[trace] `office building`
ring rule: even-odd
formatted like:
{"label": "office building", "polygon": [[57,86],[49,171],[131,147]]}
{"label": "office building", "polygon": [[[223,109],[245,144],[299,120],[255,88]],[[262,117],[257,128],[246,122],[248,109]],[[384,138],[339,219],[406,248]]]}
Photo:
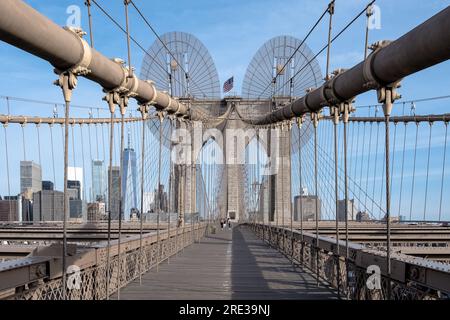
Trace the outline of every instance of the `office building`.
{"label": "office building", "polygon": [[42,190],[42,173],[41,166],[37,164],[32,161],[20,161],[20,193],[24,193],[28,191],[30,195],[41,190]]}
{"label": "office building", "polygon": [[32,196],[27,198],[22,196],[21,197],[21,207],[22,205],[21,212],[21,221],[25,221],[28,222],[33,221],[33,205]]}
{"label": "office building", "polygon": [[138,201],[137,178],[136,155],[134,149],[130,147],[131,142],[130,133],[128,136],[128,147],[124,149],[123,154],[123,162],[122,181],[123,209],[123,219],[129,221],[132,209],[138,208]]}
{"label": "office building", "polygon": [[[316,200],[317,202],[317,206],[318,210],[317,212],[318,220],[321,220],[321,199],[314,195],[303,195],[299,196],[295,196],[294,201],[294,221],[300,221],[301,217],[303,217],[303,221],[312,221],[316,220]],[[300,212],[300,208],[303,210]],[[302,215],[301,214],[302,211]]]}
{"label": "office building", "polygon": [[69,201],[70,214],[69,218],[73,220],[84,221],[88,220],[87,219],[87,206],[86,202],[80,199],[73,199]]}
{"label": "office building", "polygon": [[42,190],[33,194],[33,221],[62,221],[64,216],[64,193],[59,191],[51,190]]}
{"label": "office building", "polygon": [[369,221],[371,220],[370,216],[367,212],[363,212],[361,211],[356,214],[356,219],[358,222]]}
{"label": "office building", "polygon": [[81,182],[76,180],[68,180],[67,182],[67,186],[69,195],[69,199],[76,200],[81,200]]}
{"label": "office building", "polygon": [[20,206],[21,197],[14,196],[16,197],[5,197],[5,199],[1,200],[0,201],[0,221],[20,221],[19,217],[21,214],[21,204]]}
{"label": "office building", "polygon": [[155,200],[155,209],[158,210],[159,208],[160,212],[167,212],[168,210],[168,198],[167,194],[164,190],[164,185],[160,184],[158,189],[155,189],[155,193],[154,194],[156,195]]}
{"label": "office building", "polygon": [[98,221],[103,220],[107,218],[106,213],[106,208],[105,203],[101,202],[96,202],[92,203],[87,204],[87,220],[90,221]]}
{"label": "office building", "polygon": [[42,190],[54,190],[54,185],[52,181],[42,181]]}
{"label": "office building", "polygon": [[101,201],[99,202],[105,201],[105,188],[104,183],[105,181],[104,176],[105,174],[103,166],[103,161],[101,160],[93,160],[92,163],[92,201]]}
{"label": "office building", "polygon": [[119,219],[120,197],[119,189],[120,179],[120,167],[118,166],[113,166],[112,168],[111,177],[108,170],[108,186],[110,182],[110,179],[112,177],[111,184],[112,189],[111,190],[111,201],[110,203],[111,207],[107,209],[110,211],[112,220],[117,220]]}
{"label": "office building", "polygon": [[83,193],[83,168],[79,167],[68,167],[68,181],[75,181],[79,182],[79,199],[80,199],[84,200]]}
{"label": "office building", "polygon": [[[144,213],[152,211],[153,213],[155,210],[155,202],[154,204],[155,197],[155,193],[153,192],[144,192],[143,201],[143,211]],[[139,209],[140,212],[140,206],[138,209]]]}
{"label": "office building", "polygon": [[347,216],[348,221],[356,220],[355,219],[358,212],[355,205],[354,199],[351,199],[347,201],[347,215],[345,213],[345,199],[338,201],[338,220],[341,221],[345,221],[345,217]]}

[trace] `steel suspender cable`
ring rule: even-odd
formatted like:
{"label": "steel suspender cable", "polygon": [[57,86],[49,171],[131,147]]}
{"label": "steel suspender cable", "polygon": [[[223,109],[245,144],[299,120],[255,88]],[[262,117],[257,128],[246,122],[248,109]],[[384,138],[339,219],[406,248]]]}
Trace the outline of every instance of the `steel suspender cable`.
{"label": "steel suspender cable", "polygon": [[[89,152],[90,166],[92,169],[92,160],[93,162],[92,154],[92,150],[91,133],[91,125],[88,124],[88,134]],[[90,200],[91,202],[95,202],[96,201],[94,193],[94,191],[92,188],[90,195]]]}
{"label": "steel suspender cable", "polygon": [[[272,83],[276,82],[276,80],[278,77],[283,71],[295,55],[300,49],[321,21],[327,12],[329,12],[329,7],[327,7],[327,9],[323,11],[323,12],[319,18],[317,19],[315,23],[304,38],[303,39],[300,44],[295,50],[285,63],[281,69],[277,70],[277,72],[274,78],[271,83],[268,84],[258,97],[258,100],[263,95],[272,84]],[[289,80],[291,84],[292,82],[292,78]],[[334,0],[332,1],[334,4]]]}
{"label": "steel suspender cable", "polygon": [[38,124],[36,124],[37,137],[38,147],[38,154],[39,164],[41,167],[42,168],[41,150],[40,137],[40,129],[39,131],[40,125]]}
{"label": "steel suspender cable", "polygon": [[413,174],[411,188],[410,207],[409,216],[409,220],[413,219],[412,218],[412,208],[414,192],[415,177],[416,165],[417,148],[418,138],[419,128],[419,124],[417,121],[416,126],[416,131],[415,142],[413,162]]}
{"label": "steel suspender cable", "polygon": [[[362,186],[362,175],[363,171],[364,157],[366,141],[366,122],[364,122],[363,131],[362,144],[362,148],[360,166],[360,171],[359,182],[359,186]],[[358,194],[359,201],[360,203],[360,207],[362,206],[361,197],[361,192],[362,188],[360,188]],[[355,175],[355,179],[356,181],[356,177]]]}
{"label": "steel suspender cable", "polygon": [[21,124],[22,138],[23,154],[24,161],[27,161],[26,152],[25,138],[25,134],[24,130],[26,123],[22,123],[24,124]]}
{"label": "steel suspender cable", "polygon": [[[7,140],[7,130],[8,122],[3,123],[4,131],[5,147],[6,165],[7,177],[8,189],[8,193],[9,197],[11,195],[10,186],[10,182],[9,163],[9,157]],[[7,112],[9,118],[10,112],[9,97],[6,98],[7,104]],[[12,213],[11,204],[10,201],[8,206],[9,208],[9,212],[11,218],[11,211]]]}
{"label": "steel suspender cable", "polygon": [[370,16],[373,14],[372,5],[371,3],[370,5],[366,7],[366,16],[367,18],[366,23],[365,34],[365,38],[364,57],[364,61],[367,57],[368,49],[369,28],[369,26]]}
{"label": "steel suspender cable", "polygon": [[432,132],[432,128],[433,124],[431,121],[429,124],[430,129],[429,132],[428,155],[427,158],[427,164],[425,192],[424,206],[423,219],[425,222],[426,218],[427,199],[428,193],[429,175],[430,161],[431,150]]}
{"label": "steel suspender cable", "polygon": [[[177,167],[175,167],[175,163],[174,166],[174,175],[177,174],[178,176],[177,184],[175,187],[175,182],[173,188],[174,188],[174,192],[176,192],[177,196],[178,197],[174,198],[173,204],[174,206],[174,210],[177,214],[177,218],[175,222],[176,233],[175,238],[176,255],[178,258],[179,238],[179,229],[182,225],[180,224],[182,223],[181,216],[182,212],[181,203],[182,193],[181,189],[180,184],[183,183],[182,178],[182,169],[181,165],[177,165]],[[172,120],[175,125],[175,129],[177,129],[177,119],[175,118]],[[172,153],[172,151],[173,145],[172,143],[170,149]],[[175,199],[177,201],[175,205]]]}
{"label": "steel suspender cable", "polygon": [[67,220],[69,213],[69,202],[67,182],[68,182],[68,160],[69,128],[68,130],[69,123],[70,101],[66,101],[65,112],[64,137],[64,183],[63,187],[64,193],[64,206],[63,229],[63,250],[62,263],[63,279],[62,283],[63,287],[62,289],[63,295],[63,300],[67,299],[66,298],[66,274],[67,240]]}
{"label": "steel suspender cable", "polygon": [[[368,208],[367,207],[368,189],[368,185],[370,166],[370,159],[372,143],[372,135],[373,123],[370,123],[369,138],[368,149],[369,149],[367,157],[367,162],[366,179],[365,194],[366,192],[364,203],[364,207]],[[369,116],[370,114],[370,107],[369,109]]]}
{"label": "steel suspender cable", "polygon": [[260,130],[257,126],[256,131],[256,168],[257,172],[256,173],[258,184],[258,196],[257,198],[259,211],[261,215],[263,227],[262,230],[262,241],[265,242],[265,227],[264,229],[265,219],[264,204],[261,205],[260,197],[261,198],[262,197],[262,193],[264,192],[262,188],[262,183],[260,183],[260,139],[259,134]]}
{"label": "steel suspender cable", "polygon": [[[284,182],[284,177],[285,169],[284,171],[285,151],[285,144],[286,142],[284,130],[284,123],[282,122],[280,126],[281,134],[281,140],[283,145],[281,149],[282,150],[282,154],[280,158],[281,166],[281,212],[282,216],[281,223],[283,230],[285,226],[284,216],[285,214],[285,201],[284,186],[285,180]],[[283,250],[285,246],[284,239],[284,230],[283,233],[283,238],[282,236],[283,242]]]}
{"label": "steel suspender cable", "polygon": [[[119,181],[118,191],[119,197],[119,202],[118,241],[118,252],[117,265],[118,269],[117,278],[117,300],[120,300],[121,281],[122,273],[122,268],[121,245],[122,230],[123,210],[124,209],[123,200],[124,198],[122,185],[123,183],[124,157],[123,158],[124,148],[124,132],[125,128],[124,123],[124,118],[126,111],[126,102],[122,97],[120,100],[121,121],[120,138],[120,148]],[[132,183],[135,183],[134,179]],[[133,192],[135,191],[133,188]]]}
{"label": "steel suspender cable", "polygon": [[298,118],[298,123],[297,121],[299,136],[299,150],[298,154],[299,176],[299,208],[300,218],[299,216],[300,221],[301,245],[301,261],[303,264],[303,246],[304,248],[303,241],[304,240],[303,233],[303,214],[302,195],[303,191],[302,182],[303,184],[302,177],[302,129],[301,131],[302,126],[303,118]]}
{"label": "steel suspender cable", "polygon": [[[99,10],[112,22],[125,34],[127,34],[127,32],[111,15],[101,6],[95,1],[97,0],[89,0],[96,5]],[[135,38],[130,35],[130,40],[143,51],[144,54],[147,54],[147,50],[138,42],[135,39]],[[157,61],[158,60],[153,59],[157,65],[161,68],[166,72],[166,68]]]}
{"label": "steel suspender cable", "polygon": [[[164,42],[155,30],[151,25],[147,18],[145,17],[141,11],[135,4],[132,0],[125,0],[127,1],[132,4],[132,5],[141,17],[145,23],[150,29],[165,48],[169,54],[175,61],[185,75],[187,83],[190,80],[188,72],[186,71],[178,61],[173,53],[172,53]],[[203,95],[205,98],[206,94],[199,88],[195,82],[192,82],[199,90]],[[186,90],[189,90],[189,87],[187,86]]]}
{"label": "steel suspender cable", "polygon": [[[276,201],[273,206],[275,223],[276,237],[276,247],[278,247],[279,243],[279,235],[278,231],[279,221],[279,216],[278,211],[276,205]],[[279,124],[272,124],[271,127],[271,133],[277,128],[275,127]],[[273,143],[271,137],[270,139],[271,145],[271,150],[273,147]],[[273,196],[273,199],[276,199],[277,195],[275,193]],[[274,97],[275,96],[272,96],[272,100]],[[272,182],[275,180],[271,180]]]}
{"label": "steel suspender cable", "polygon": [[161,187],[161,174],[162,140],[162,130],[164,119],[164,115],[161,113],[159,113],[159,136],[158,165],[158,176],[157,199],[157,205],[158,203],[157,212],[157,247],[156,270],[159,271],[159,266],[161,249],[160,236],[160,225],[161,203],[162,192]]}
{"label": "steel suspender cable", "polygon": [[[347,146],[347,130],[348,118],[350,110],[350,106],[345,103],[342,117],[343,119],[343,145],[344,151],[343,149],[344,157],[344,197],[345,205],[344,203],[345,212],[348,213],[348,203],[349,199],[348,194],[348,174],[347,157],[348,153]],[[346,294],[348,298],[349,296],[349,244],[348,221],[348,214],[345,214],[345,246],[346,250],[345,254],[346,276],[346,287],[347,285]]]}
{"label": "steel suspender cable", "polygon": [[65,142],[64,137],[64,123],[61,123],[60,127],[61,129],[61,139],[63,146],[64,144],[64,140]]}
{"label": "steel suspender cable", "polygon": [[[96,0],[89,0],[91,1],[99,8],[106,17],[110,20],[125,34],[127,34],[127,31],[101,6],[98,4]],[[153,57],[149,55],[147,51],[140,43],[135,40],[135,38],[130,35],[129,37],[132,42],[138,47],[142,50],[144,54],[152,58],[153,61],[166,73],[167,73],[167,71],[165,67],[157,60]],[[175,78],[175,80],[179,83],[181,87],[185,87],[183,83],[179,82],[181,81]],[[124,1],[128,1],[130,0],[126,0]],[[168,76],[170,76],[169,73]]]}
{"label": "steel suspender cable", "polygon": [[[139,256],[138,254],[139,259],[138,263],[139,273],[139,282],[142,286],[142,275],[143,269],[142,271],[143,257],[144,259],[142,246],[143,242],[143,226],[144,204],[144,171],[145,165],[144,161],[145,153],[145,138],[146,112],[142,109],[142,119],[143,117],[142,125],[142,129],[141,160],[141,199],[140,222],[140,227],[139,250]],[[145,108],[145,106],[139,106],[141,108]]]}
{"label": "steel suspender cable", "polygon": [[[349,172],[353,171],[352,170],[352,165],[354,161],[354,155],[353,155],[355,148],[354,149],[355,131],[355,127],[357,124],[353,122],[350,122],[352,128],[350,136],[351,138],[349,160],[348,167],[349,165]],[[352,211],[351,214],[353,218],[353,205],[352,207]]]}
{"label": "steel suspender cable", "polygon": [[314,113],[310,115],[314,118],[312,119],[314,128],[314,178],[315,200],[315,233],[316,231],[315,240],[315,244],[316,266],[316,274],[317,286],[319,286],[319,216],[318,212],[319,208],[318,203],[318,169],[317,138],[317,130],[319,119],[319,113]]}
{"label": "steel suspender cable", "polygon": [[73,175],[74,175],[72,179],[78,180],[76,167],[76,157],[75,148],[74,131],[74,124],[71,124],[71,130],[72,146],[73,168],[74,166]]}
{"label": "steel suspender cable", "polygon": [[[5,149],[6,167],[7,181],[8,193],[9,197],[11,195],[10,180],[9,161],[8,143],[7,132],[7,128],[8,124],[6,122],[4,125],[3,123],[4,133]],[[11,202],[9,202],[9,207],[10,217],[11,215]]]}
{"label": "steel suspender cable", "polygon": [[[276,93],[286,86],[290,81],[303,71],[306,67],[310,65],[312,61],[313,61],[328,47],[328,44],[327,44],[309,60],[308,60],[306,64],[305,64],[287,81],[280,87],[279,87],[275,93]],[[343,33],[364,13],[366,11],[367,7],[372,5],[375,1],[376,0],[373,0],[361,11],[343,28],[338,32],[338,34],[331,39],[330,43],[332,43]]]}
{"label": "steel suspender cable", "polygon": [[401,213],[402,196],[403,190],[403,186],[404,170],[405,154],[406,146],[407,128],[407,124],[405,121],[404,125],[404,129],[403,146],[402,155],[401,174],[400,186],[399,197],[399,201],[398,214],[400,217]]}
{"label": "steel suspender cable", "polygon": [[86,201],[87,201],[86,192],[86,174],[85,176],[86,169],[85,165],[84,146],[84,141],[83,134],[82,125],[80,122],[80,129],[81,145],[82,163],[83,173],[82,171],[83,184],[82,189],[83,187],[83,200]]}
{"label": "steel suspender cable", "polygon": [[[52,164],[53,178],[55,189],[57,189],[56,186],[57,186],[56,177],[55,163],[54,150],[53,131],[53,126],[51,123],[49,126],[50,132],[51,146]],[[55,207],[55,196],[53,193],[53,207]]]}
{"label": "steel suspender cable", "polygon": [[170,261],[170,257],[172,253],[170,249],[172,240],[171,239],[171,214],[173,210],[172,205],[173,190],[172,192],[173,184],[173,168],[172,163],[170,158],[171,154],[171,150],[170,146],[172,139],[173,128],[172,124],[173,120],[170,116],[168,120],[170,128],[169,133],[169,138],[170,142],[169,147],[169,182],[168,180],[169,186],[168,202],[167,227],[167,242],[169,246],[169,254],[167,258],[167,262],[169,265]]}
{"label": "steel suspender cable", "polygon": [[397,129],[397,122],[394,122],[394,138],[392,146],[392,159],[391,170],[390,174],[391,174],[390,188],[392,191],[393,179],[395,166],[395,159],[396,147]]}
{"label": "steel suspender cable", "polygon": [[92,20],[91,9],[91,0],[86,0],[85,3],[85,4],[87,7],[88,15],[89,29],[90,43],[92,48],[94,47],[93,32]]}
{"label": "steel suspender cable", "polygon": [[[380,198],[379,202],[381,205],[383,198],[383,193],[385,185],[385,165],[383,166],[382,164],[382,174],[381,176],[382,178],[380,192]],[[384,145],[383,152],[383,156],[386,160],[386,148]],[[383,220],[383,217],[381,216],[383,212],[381,209],[380,214],[380,220]]]}
{"label": "steel suspender cable", "polygon": [[[354,146],[355,134],[355,127],[357,124],[352,122],[351,141],[350,153],[349,168],[350,173],[352,170],[352,166],[355,160],[354,159],[356,156],[356,152],[354,156],[353,154],[355,150]],[[358,129],[359,127],[359,122],[358,124]],[[358,135],[359,137],[359,132]],[[352,214],[353,216],[353,211]]]}
{"label": "steel suspender cable", "polygon": [[[194,203],[195,199],[193,198],[194,192],[194,184],[195,165],[194,153],[191,150],[191,154],[189,170],[189,202],[190,217],[191,233],[191,243],[194,243]],[[194,128],[194,124],[193,122],[189,122],[190,132],[192,132]]]}
{"label": "steel suspender cable", "polygon": [[[103,124],[101,124],[101,132],[102,138],[103,154],[103,161],[105,161],[106,152],[105,151],[105,146],[106,146],[105,142],[104,131]],[[100,109],[97,109],[97,114],[100,119],[99,110]]]}
{"label": "steel suspender cable", "polygon": [[325,80],[329,80],[329,72],[330,52],[331,43],[332,25],[332,19],[334,12],[335,0],[332,0],[329,4],[327,10],[329,14],[329,18],[328,37],[327,49],[326,62],[326,71]]}
{"label": "steel suspender cable", "polygon": [[96,150],[97,160],[100,160],[99,153],[99,143],[98,126],[96,122],[95,126],[96,136],[96,148],[97,146]]}
{"label": "steel suspender cable", "polygon": [[390,225],[391,223],[391,215],[390,210],[391,204],[390,179],[390,166],[390,124],[389,120],[392,107],[392,101],[395,100],[395,95],[394,88],[390,90],[385,90],[385,100],[383,108],[385,116],[385,155],[386,185],[386,216],[385,214],[386,222],[386,239],[387,243],[386,248],[386,258],[387,266],[386,271],[388,280],[387,289],[387,299],[390,300],[391,298],[391,233],[390,235],[391,229]]}
{"label": "steel suspender cable", "polygon": [[439,221],[441,221],[442,203],[443,198],[444,180],[445,174],[446,154],[447,149],[448,131],[448,122],[445,122],[445,140],[444,144],[443,161],[442,171],[441,180],[441,189],[440,193],[439,210]]}
{"label": "steel suspender cable", "polygon": [[[339,111],[338,107],[332,107],[330,110],[334,117],[334,122],[333,120],[334,128],[334,154],[335,166],[334,171],[335,171],[334,175],[335,181],[335,209],[336,231],[336,253],[335,259],[336,263],[337,285],[337,295],[340,300],[340,268],[339,235],[339,223],[340,217],[338,216],[339,206],[339,200],[338,177],[338,131],[339,115]],[[343,214],[348,215],[347,211]]]}
{"label": "steel suspender cable", "polygon": [[292,150],[291,152],[292,144],[291,145],[292,137],[292,123],[293,122],[289,121],[288,126],[288,148],[289,174],[290,177],[289,182],[289,200],[290,222],[290,228],[291,248],[290,246],[291,254],[291,261],[293,264],[294,250],[294,243],[293,222],[293,218],[292,197],[292,190],[293,186],[292,179]]}
{"label": "steel suspender cable", "polygon": [[[374,171],[373,178],[372,195],[372,199],[375,199],[375,190],[377,173],[378,161],[379,140],[379,135],[380,123],[377,123],[376,138],[376,142],[375,144],[376,148],[375,152]],[[373,213],[374,207],[374,201],[372,203],[371,210]],[[377,106],[375,110],[375,116],[377,112]]]}
{"label": "steel suspender cable", "polygon": [[126,27],[127,46],[128,62],[128,70],[129,68],[128,76],[129,78],[133,78],[133,70],[131,60],[131,52],[130,37],[128,8],[129,4],[131,0],[124,0],[125,13]]}
{"label": "steel suspender cable", "polygon": [[[356,196],[355,192],[357,188],[356,189],[357,181],[357,171],[360,154],[359,153],[360,130],[360,127],[363,125],[360,123],[358,123],[357,135],[356,146],[355,156],[354,171],[353,178],[354,176],[353,188],[354,186],[353,198],[357,197]],[[352,211],[352,220],[354,220],[354,215]]]}
{"label": "steel suspender cable", "polygon": [[[186,239],[186,222],[187,192],[187,168],[188,164],[187,164],[189,160],[187,159],[188,158],[184,159],[185,164],[183,165],[182,166],[181,171],[182,169],[183,182],[182,189],[183,187],[182,196],[182,203],[181,203],[183,214],[182,222],[183,226],[182,246],[183,250],[184,250]],[[186,130],[188,129],[188,126],[186,121],[185,123],[184,121]]]}
{"label": "steel suspender cable", "polygon": [[114,130],[114,109],[111,109],[110,137],[109,146],[109,167],[108,196],[108,227],[107,244],[106,267],[106,283],[105,288],[106,292],[106,300],[109,300],[109,292],[110,270],[110,253],[111,231],[111,226],[113,203],[113,172],[112,174],[113,169],[112,166],[113,166]]}

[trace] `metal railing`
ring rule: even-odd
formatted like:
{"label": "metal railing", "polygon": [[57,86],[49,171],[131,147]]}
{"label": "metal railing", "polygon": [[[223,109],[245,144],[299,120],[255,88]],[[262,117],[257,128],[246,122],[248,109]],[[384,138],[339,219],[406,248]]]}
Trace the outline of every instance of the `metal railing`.
{"label": "metal railing", "polygon": [[[121,253],[119,262],[118,245],[117,240],[111,241],[110,254],[109,273],[106,272],[107,260],[107,244],[103,243],[87,248],[81,248],[80,252],[68,257],[67,287],[64,291],[61,264],[61,257],[56,254],[61,253],[61,247],[48,247],[36,255],[16,260],[6,261],[0,265],[0,298],[19,300],[95,300],[106,299],[107,295],[111,297],[117,290],[139,277],[139,269],[144,273],[176,254],[205,235],[207,227],[206,223],[199,223],[192,226],[181,227],[170,229],[170,236],[166,230],[159,233],[159,243],[156,234],[148,233],[143,236],[142,247],[142,256],[139,244],[139,235],[129,237],[121,241]],[[47,257],[48,252],[58,253]],[[105,287],[108,281],[108,295]]]}
{"label": "metal railing", "polygon": [[367,300],[380,300],[384,299],[403,300],[450,299],[450,265],[435,262],[425,259],[397,253],[391,253],[391,274],[388,278],[386,271],[386,252],[381,250],[375,250],[356,243],[348,243],[348,258],[346,258],[346,241],[340,241],[338,249],[335,238],[320,236],[318,247],[316,243],[316,235],[311,233],[304,233],[286,228],[254,223],[247,225],[264,241],[281,252],[293,262],[307,269],[322,281],[337,289],[342,299]]}

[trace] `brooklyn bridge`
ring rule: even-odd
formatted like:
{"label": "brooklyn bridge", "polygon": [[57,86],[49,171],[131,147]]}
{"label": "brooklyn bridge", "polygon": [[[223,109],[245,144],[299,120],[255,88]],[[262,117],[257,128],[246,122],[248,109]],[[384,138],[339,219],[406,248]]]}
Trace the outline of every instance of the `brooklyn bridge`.
{"label": "brooklyn bridge", "polygon": [[[11,63],[17,72],[2,75],[2,80],[20,88],[21,95],[5,93],[0,100],[0,300],[255,299],[435,300],[450,299],[450,169],[448,143],[449,95],[437,88],[438,81],[448,85],[448,77],[433,78],[426,72],[446,73],[450,51],[450,7],[441,8],[392,39],[377,39],[373,27],[380,15],[378,3],[359,1],[357,10],[338,23],[340,1],[314,3],[320,9],[312,24],[291,32],[304,38],[281,34],[264,42],[247,64],[238,94],[235,76],[226,74],[223,85],[214,61],[206,46],[193,34],[176,30],[159,34],[150,17],[156,13],[138,0],[113,1],[89,0],[82,3],[84,31],[79,24],[61,26],[29,4],[21,0],[1,0],[0,5],[0,52],[6,71]],[[341,66],[333,51],[343,37],[359,34],[364,42],[349,42],[361,53],[356,64]],[[26,77],[35,73],[34,62],[55,73],[36,75],[35,85],[57,91],[61,102],[52,102],[45,91],[36,96]],[[437,89],[420,98],[404,95],[423,85]],[[118,47],[119,42],[126,48],[123,58],[110,57]],[[321,46],[308,46],[322,27]],[[76,104],[82,94],[90,105]],[[154,43],[143,43],[141,34]],[[81,90],[89,84],[92,91]]]}

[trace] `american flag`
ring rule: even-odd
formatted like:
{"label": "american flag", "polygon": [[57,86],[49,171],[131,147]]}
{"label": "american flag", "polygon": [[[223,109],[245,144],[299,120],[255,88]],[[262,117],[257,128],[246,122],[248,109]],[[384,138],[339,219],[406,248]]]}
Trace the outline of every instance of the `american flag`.
{"label": "american flag", "polygon": [[226,81],[225,82],[223,86],[223,92],[225,93],[230,91],[233,87],[234,77],[232,77]]}

